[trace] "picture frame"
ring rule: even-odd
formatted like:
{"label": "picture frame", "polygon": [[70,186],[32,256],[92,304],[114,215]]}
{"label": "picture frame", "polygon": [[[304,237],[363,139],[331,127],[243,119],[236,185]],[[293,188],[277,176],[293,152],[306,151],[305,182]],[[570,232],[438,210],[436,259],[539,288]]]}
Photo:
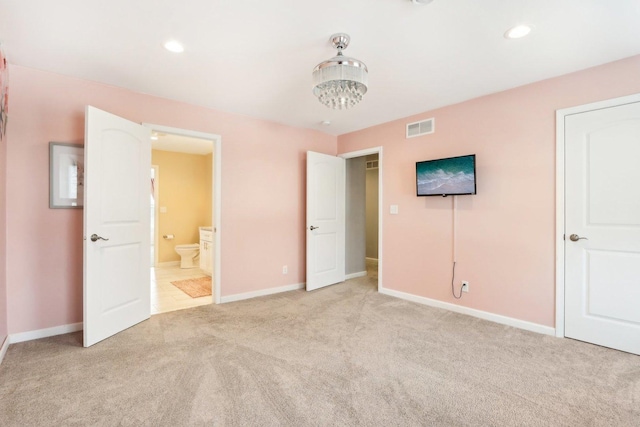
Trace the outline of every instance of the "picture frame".
{"label": "picture frame", "polygon": [[52,209],[58,209],[67,208],[76,209],[83,208],[84,204],[84,147],[81,145],[68,143],[50,142],[49,145],[50,169],[50,188],[49,207]]}

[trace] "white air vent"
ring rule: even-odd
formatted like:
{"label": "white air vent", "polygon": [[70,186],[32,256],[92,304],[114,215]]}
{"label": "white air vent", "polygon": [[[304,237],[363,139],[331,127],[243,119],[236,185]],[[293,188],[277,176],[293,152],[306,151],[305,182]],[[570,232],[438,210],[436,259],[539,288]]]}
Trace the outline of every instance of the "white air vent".
{"label": "white air vent", "polygon": [[406,129],[406,138],[411,138],[428,134],[434,133],[435,129],[435,118],[431,118],[426,120],[421,121],[407,124]]}
{"label": "white air vent", "polygon": [[367,170],[374,169],[378,169],[378,160],[372,160],[366,162],[366,168]]}

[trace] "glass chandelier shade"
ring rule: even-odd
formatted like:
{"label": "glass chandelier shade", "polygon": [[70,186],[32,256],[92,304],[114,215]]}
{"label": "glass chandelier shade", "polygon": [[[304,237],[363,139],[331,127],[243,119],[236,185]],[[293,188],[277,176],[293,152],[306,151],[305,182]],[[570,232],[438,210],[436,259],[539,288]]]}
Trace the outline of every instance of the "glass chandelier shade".
{"label": "glass chandelier shade", "polygon": [[320,102],[329,108],[338,109],[345,109],[353,107],[360,102],[367,91],[368,77],[368,69],[364,63],[356,59],[344,56],[342,52],[348,45],[350,39],[348,35],[340,33],[332,35],[330,40],[338,52],[336,56],[317,65],[313,71],[313,92]]}

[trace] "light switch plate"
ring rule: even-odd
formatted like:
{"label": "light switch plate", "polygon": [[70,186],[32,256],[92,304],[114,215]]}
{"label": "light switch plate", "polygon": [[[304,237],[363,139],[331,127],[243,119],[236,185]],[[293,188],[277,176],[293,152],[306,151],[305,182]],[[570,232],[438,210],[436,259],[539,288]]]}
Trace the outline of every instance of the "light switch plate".
{"label": "light switch plate", "polygon": [[398,205],[390,205],[390,214],[398,214],[399,212]]}
{"label": "light switch plate", "polygon": [[167,213],[167,207],[160,207],[159,209],[160,213]]}

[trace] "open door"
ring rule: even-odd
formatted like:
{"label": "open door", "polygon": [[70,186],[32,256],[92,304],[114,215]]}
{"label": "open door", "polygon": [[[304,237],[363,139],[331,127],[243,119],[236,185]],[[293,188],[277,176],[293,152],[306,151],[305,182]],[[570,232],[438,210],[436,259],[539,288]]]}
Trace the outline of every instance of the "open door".
{"label": "open door", "polygon": [[640,170],[637,165],[640,154],[640,101],[565,116],[565,123],[565,325],[564,336],[640,355]]}
{"label": "open door", "polygon": [[149,222],[150,154],[150,129],[87,105],[85,120],[85,157],[84,248],[83,305],[84,346],[88,347],[150,317],[150,262]]}
{"label": "open door", "polygon": [[307,156],[307,240],[306,290],[309,291],[340,282],[345,281],[345,160],[341,158],[308,151]]}

